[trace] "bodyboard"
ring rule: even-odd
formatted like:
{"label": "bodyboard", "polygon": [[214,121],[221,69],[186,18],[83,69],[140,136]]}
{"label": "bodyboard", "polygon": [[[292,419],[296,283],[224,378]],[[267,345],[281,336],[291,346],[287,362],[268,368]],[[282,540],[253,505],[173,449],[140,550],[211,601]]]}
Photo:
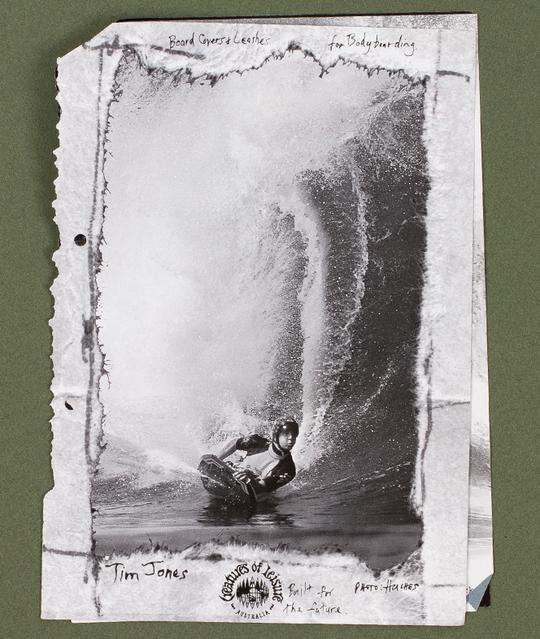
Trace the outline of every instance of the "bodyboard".
{"label": "bodyboard", "polygon": [[243,507],[251,507],[255,505],[256,501],[253,489],[246,483],[234,477],[232,468],[214,455],[204,455],[201,459],[198,468],[201,477],[202,483],[207,492],[214,497],[222,500],[231,505]]}

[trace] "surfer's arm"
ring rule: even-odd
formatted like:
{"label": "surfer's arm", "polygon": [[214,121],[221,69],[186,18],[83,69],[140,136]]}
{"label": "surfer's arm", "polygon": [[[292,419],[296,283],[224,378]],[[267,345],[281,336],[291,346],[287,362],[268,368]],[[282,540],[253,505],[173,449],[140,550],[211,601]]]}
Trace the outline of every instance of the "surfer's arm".
{"label": "surfer's arm", "polygon": [[244,451],[249,455],[264,450],[268,447],[269,441],[259,435],[255,434],[245,437],[241,437],[231,441],[229,441],[222,451],[216,455],[221,460],[225,459],[236,451]]}
{"label": "surfer's arm", "polygon": [[228,442],[224,448],[216,455],[221,461],[225,459],[238,450],[237,444],[239,440],[235,439]]}

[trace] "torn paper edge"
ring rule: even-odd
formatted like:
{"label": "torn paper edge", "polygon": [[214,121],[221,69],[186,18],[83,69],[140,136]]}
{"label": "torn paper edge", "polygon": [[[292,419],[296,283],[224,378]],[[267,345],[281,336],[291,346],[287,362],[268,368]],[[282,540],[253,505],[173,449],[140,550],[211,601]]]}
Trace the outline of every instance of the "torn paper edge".
{"label": "torn paper edge", "polygon": [[[485,465],[481,477],[472,472],[469,486],[469,530],[467,610],[477,611],[494,572],[491,491],[489,395],[487,337],[484,228],[481,137],[480,99],[478,68],[475,117],[476,158],[475,172],[473,284],[472,371],[471,459],[481,457]],[[479,535],[474,528],[476,516],[483,521],[483,534]]]}

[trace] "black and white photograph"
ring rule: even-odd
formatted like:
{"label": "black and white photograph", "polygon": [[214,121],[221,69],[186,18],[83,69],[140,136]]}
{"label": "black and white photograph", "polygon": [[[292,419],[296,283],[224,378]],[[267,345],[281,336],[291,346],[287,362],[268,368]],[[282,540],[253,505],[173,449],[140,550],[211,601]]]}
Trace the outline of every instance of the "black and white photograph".
{"label": "black and white photograph", "polygon": [[[473,288],[473,215],[475,204],[476,28],[455,29],[419,19],[415,25],[373,26],[163,22],[118,23],[61,60],[59,78],[60,130],[56,211],[60,232],[75,238],[83,210],[87,226],[81,241],[61,246],[55,257],[60,274],[55,283],[54,490],[45,497],[43,616],[68,616],[75,621],[149,619],[299,623],[462,624],[466,609]],[[76,540],[73,555],[46,551],[63,544],[67,525]],[[82,337],[74,350],[65,328],[82,325]],[[54,574],[64,560],[73,564],[61,585]],[[64,422],[80,423],[79,439],[67,435]],[[489,483],[489,461],[474,457],[471,468],[482,464]],[[489,503],[489,489],[479,507]]]}
{"label": "black and white photograph", "polygon": [[422,132],[425,89],[418,82],[341,63],[321,76],[321,67],[301,51],[290,51],[283,60],[270,60],[259,70],[220,79],[215,83],[146,72],[135,56],[127,56],[117,73],[118,92],[110,108],[104,172],[110,192],[103,230],[103,266],[99,275],[101,336],[107,373],[102,384],[105,447],[94,483],[97,548],[118,550],[152,540],[177,549],[216,535],[302,548],[337,547],[357,553],[375,568],[387,568],[405,559],[420,543],[420,521],[409,508],[417,448],[415,371],[418,349],[425,243],[425,218],[428,184]]}

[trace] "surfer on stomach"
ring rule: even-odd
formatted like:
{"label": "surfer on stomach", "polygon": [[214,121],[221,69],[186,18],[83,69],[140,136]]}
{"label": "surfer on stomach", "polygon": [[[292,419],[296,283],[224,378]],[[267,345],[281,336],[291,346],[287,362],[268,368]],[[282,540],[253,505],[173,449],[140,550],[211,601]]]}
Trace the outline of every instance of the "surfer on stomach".
{"label": "surfer on stomach", "polygon": [[222,461],[235,452],[242,451],[246,453],[243,461],[233,466],[234,470],[233,474],[235,478],[250,484],[253,488],[257,496],[274,491],[290,482],[296,476],[296,468],[290,452],[295,445],[299,430],[298,423],[293,419],[286,419],[278,424],[274,429],[271,440],[256,434],[236,439],[229,443],[217,457]]}

